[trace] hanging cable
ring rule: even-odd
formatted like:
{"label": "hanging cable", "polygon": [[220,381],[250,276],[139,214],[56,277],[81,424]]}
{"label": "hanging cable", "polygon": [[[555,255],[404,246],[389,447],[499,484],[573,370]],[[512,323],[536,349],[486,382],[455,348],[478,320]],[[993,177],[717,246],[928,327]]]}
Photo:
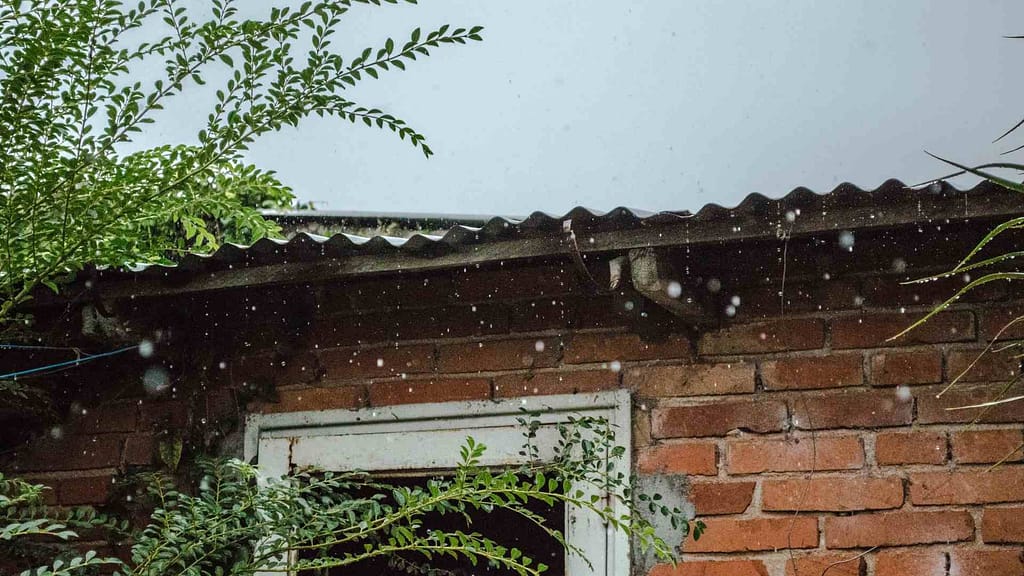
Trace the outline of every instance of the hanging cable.
{"label": "hanging cable", "polygon": [[4,380],[15,379],[19,377],[60,368],[69,367],[74,367],[90,361],[119,354],[139,348],[139,344],[130,346],[73,360],[66,361],[0,375],[0,380]]}

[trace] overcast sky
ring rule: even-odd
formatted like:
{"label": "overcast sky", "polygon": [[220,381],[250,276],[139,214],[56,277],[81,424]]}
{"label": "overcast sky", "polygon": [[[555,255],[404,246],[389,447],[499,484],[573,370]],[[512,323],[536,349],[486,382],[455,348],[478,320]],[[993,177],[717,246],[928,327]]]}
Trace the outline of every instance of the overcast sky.
{"label": "overcast sky", "polygon": [[[325,209],[522,215],[537,210],[561,213],[578,204],[604,210],[621,205],[654,210],[698,208],[707,203],[734,204],[753,191],[777,197],[800,185],[824,192],[844,180],[870,188],[891,177],[915,182],[943,173],[945,168],[922,153],[925,149],[966,162],[990,161],[1001,148],[990,141],[1024,115],[1019,96],[1024,90],[1024,40],[1005,40],[1001,35],[1024,34],[1024,2],[1017,0],[728,1],[487,0],[421,0],[420,6],[360,7],[347,14],[339,45],[356,49],[381,44],[388,35],[404,40],[417,25],[428,29],[444,24],[485,26],[485,42],[439,49],[405,71],[363,84],[353,94],[360,103],[392,111],[426,135],[437,155],[429,160],[390,133],[321,118],[259,142],[248,158],[275,171],[304,198]],[[188,106],[168,110],[174,121],[162,123],[152,138],[189,141],[191,122],[206,117]]]}

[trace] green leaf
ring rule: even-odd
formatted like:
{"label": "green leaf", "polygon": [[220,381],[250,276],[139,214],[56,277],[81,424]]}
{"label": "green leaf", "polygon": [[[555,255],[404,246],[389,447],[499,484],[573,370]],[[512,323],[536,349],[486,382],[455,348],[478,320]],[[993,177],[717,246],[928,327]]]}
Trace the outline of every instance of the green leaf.
{"label": "green leaf", "polygon": [[183,448],[183,444],[181,438],[176,438],[158,443],[158,450],[161,461],[172,472],[176,470],[180,462]]}

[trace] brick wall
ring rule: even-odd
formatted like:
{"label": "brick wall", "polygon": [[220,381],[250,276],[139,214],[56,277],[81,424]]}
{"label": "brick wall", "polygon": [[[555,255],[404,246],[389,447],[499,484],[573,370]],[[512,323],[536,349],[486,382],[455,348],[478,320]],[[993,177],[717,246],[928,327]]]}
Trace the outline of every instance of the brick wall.
{"label": "brick wall", "polygon": [[[227,435],[246,411],[281,412],[598,391],[626,387],[634,393],[634,447],[639,474],[684,474],[688,499],[709,528],[701,541],[685,543],[682,565],[651,568],[651,576],[730,575],[814,576],[867,575],[1024,575],[1024,457],[1024,403],[983,410],[946,410],[990,398],[1021,372],[1013,351],[993,354],[969,370],[956,387],[939,396],[1019,306],[1003,288],[955,306],[903,340],[888,341],[949,287],[910,288],[868,266],[829,279],[795,269],[781,297],[778,276],[722,282],[727,301],[740,303],[736,316],[697,333],[659,309],[638,300],[626,311],[621,298],[588,294],[567,263],[542,263],[513,268],[469,270],[333,286],[293,286],[283,290],[183,297],[173,301],[128,303],[121,313],[143,316],[158,307],[177,337],[118,384],[105,381],[100,367],[82,379],[89,383],[68,424],[23,450],[7,467],[55,486],[53,504],[109,503],[111,478],[124,470],[153,463],[155,443],[169,430],[198,429],[201,442]],[[170,397],[145,397],[137,384],[138,373],[160,361],[172,376]],[[276,394],[245,400],[273,383]]]}
{"label": "brick wall", "polygon": [[[1024,410],[1019,405],[988,410],[946,411],[995,392],[991,382],[1009,382],[1019,373],[1019,359],[988,357],[962,378],[965,384],[938,398],[938,393],[973,360],[981,346],[978,329],[993,313],[979,304],[947,314],[900,346],[885,341],[916,316],[911,313],[845,311],[799,315],[729,328],[703,336],[699,348],[703,352],[696,364],[632,366],[625,370],[624,384],[652,397],[650,416],[651,445],[639,447],[640,472],[678,472],[691,475],[690,498],[709,527],[704,539],[685,545],[690,562],[677,568],[657,567],[656,574],[800,574],[817,576],[831,564],[828,574],[922,575],[1024,574],[1021,546],[1024,539],[1024,467],[1020,464]],[[992,471],[989,467],[1005,458],[1007,462]]]}

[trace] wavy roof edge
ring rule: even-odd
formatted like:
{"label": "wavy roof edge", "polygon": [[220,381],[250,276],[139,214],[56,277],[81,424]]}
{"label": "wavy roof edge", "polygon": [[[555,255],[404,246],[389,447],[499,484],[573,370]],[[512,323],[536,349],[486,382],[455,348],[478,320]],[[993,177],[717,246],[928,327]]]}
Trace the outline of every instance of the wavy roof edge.
{"label": "wavy roof edge", "polygon": [[[226,244],[210,255],[188,255],[175,265],[138,267],[130,270],[137,273],[156,270],[185,272],[243,263],[247,266],[307,260],[324,257],[404,255],[431,257],[470,245],[550,236],[562,230],[564,221],[571,220],[573,231],[592,234],[685,225],[688,235],[700,236],[701,228],[720,230],[723,220],[733,224],[735,235],[717,240],[739,240],[770,236],[779,226],[794,227],[787,215],[803,214],[796,223],[796,234],[848,227],[852,229],[911,223],[937,217],[971,217],[1024,212],[1024,205],[1016,193],[983,181],[968,189],[960,189],[943,181],[924,188],[912,188],[892,178],[871,191],[844,182],[827,193],[817,193],[805,187],[796,188],[781,198],[773,199],[758,193],[751,194],[732,208],[710,203],[693,213],[686,211],[651,212],[621,207],[603,213],[578,206],[559,216],[538,211],[521,220],[495,216],[479,227],[456,225],[440,236],[417,234],[405,239],[382,236],[365,237],[342,233],[328,237],[305,233],[298,234],[289,240],[262,239],[250,246]],[[604,242],[595,247],[593,237],[579,248],[584,252],[615,249]],[[861,218],[864,209],[880,209],[877,222],[873,211],[869,219]],[[850,221],[844,227],[839,213],[850,213]],[[748,224],[750,229],[743,233],[738,232]]]}

